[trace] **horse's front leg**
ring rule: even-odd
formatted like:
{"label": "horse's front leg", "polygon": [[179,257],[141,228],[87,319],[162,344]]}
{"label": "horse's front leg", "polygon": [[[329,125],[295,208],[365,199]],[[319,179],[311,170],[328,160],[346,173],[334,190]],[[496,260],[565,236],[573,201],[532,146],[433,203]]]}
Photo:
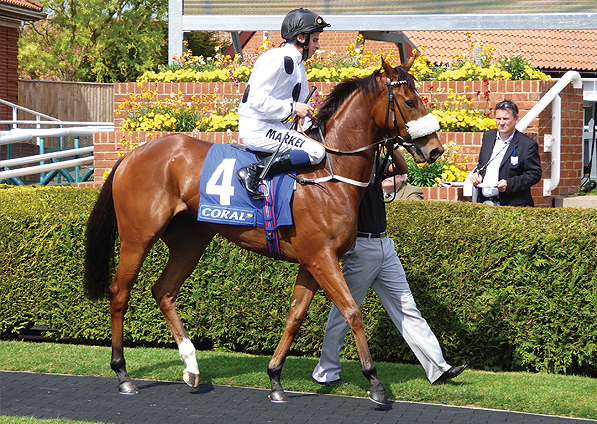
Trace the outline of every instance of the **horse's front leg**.
{"label": "horse's front leg", "polygon": [[301,266],[298,273],[293,292],[289,312],[286,321],[286,325],[284,333],[268,366],[268,374],[270,378],[271,386],[271,391],[269,395],[270,400],[275,403],[287,402],[290,400],[283,390],[280,380],[283,365],[290,349],[292,343],[306,315],[309,306],[318,288],[318,284],[308,271]]}
{"label": "horse's front leg", "polygon": [[352,296],[347,286],[336,258],[326,263],[322,258],[310,271],[329,297],[343,315],[344,319],[350,327],[354,336],[363,375],[367,378],[371,387],[367,392],[370,399],[374,402],[380,404],[386,404],[387,400],[384,388],[378,376],[375,365],[372,359],[366,338],[363,319],[359,308]]}

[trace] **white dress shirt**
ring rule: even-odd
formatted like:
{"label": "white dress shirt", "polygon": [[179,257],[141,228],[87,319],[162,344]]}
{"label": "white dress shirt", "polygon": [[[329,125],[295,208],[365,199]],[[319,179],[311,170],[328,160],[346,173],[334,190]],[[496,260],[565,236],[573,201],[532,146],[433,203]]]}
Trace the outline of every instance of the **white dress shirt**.
{"label": "white dress shirt", "polygon": [[499,191],[497,188],[497,184],[500,179],[499,176],[499,169],[510,142],[513,138],[515,131],[505,142],[501,137],[498,130],[495,143],[486,171],[483,181],[482,195],[488,198],[499,195]]}

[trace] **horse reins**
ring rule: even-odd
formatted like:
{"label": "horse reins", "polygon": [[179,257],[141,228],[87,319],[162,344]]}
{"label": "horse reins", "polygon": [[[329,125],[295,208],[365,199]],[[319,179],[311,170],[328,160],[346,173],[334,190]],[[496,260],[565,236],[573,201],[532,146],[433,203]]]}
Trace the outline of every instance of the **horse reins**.
{"label": "horse reins", "polygon": [[[398,132],[398,123],[397,123],[395,107],[396,106],[406,126],[406,120],[398,102],[393,92],[393,87],[398,85],[407,84],[406,80],[391,81],[388,77],[387,79],[388,93],[388,98],[386,110],[385,127],[387,136],[381,140],[366,146],[352,150],[341,150],[327,146],[324,142],[320,142],[307,135],[302,127],[300,119],[298,124],[301,134],[324,147],[326,151],[327,151],[339,154],[352,154],[359,153],[366,150],[377,147],[393,139],[395,144],[402,146],[412,146],[409,142],[412,138],[409,133],[403,138]],[[389,136],[388,125],[390,111],[396,133],[393,137]],[[323,135],[320,139],[324,140]]]}
{"label": "horse reins", "polygon": [[[325,144],[325,140],[320,127],[318,129],[322,143],[310,137],[303,130],[300,119],[298,122],[298,126],[302,134],[306,137],[321,145],[326,149],[326,157],[329,151],[338,154],[355,154],[373,148],[378,148],[377,156],[381,154],[379,147],[384,144],[387,144],[387,153],[383,162],[382,167],[386,166],[389,160],[389,156],[395,144],[402,146],[413,146],[410,142],[412,138],[407,129],[407,134],[404,138],[399,134],[396,110],[397,107],[405,126],[407,122],[393,91],[393,87],[409,83],[405,80],[392,81],[387,77],[387,84],[388,98],[386,110],[385,125],[385,129],[387,136],[381,140],[366,146],[356,149],[347,151],[329,147]],[[364,183],[343,177],[334,174],[331,163],[328,158],[327,162],[330,169],[330,176],[313,179],[309,179],[294,177],[299,183],[304,183],[317,184],[334,179],[347,183],[361,187],[367,187],[369,182]],[[394,126],[395,136],[389,136],[388,124],[390,113]]]}

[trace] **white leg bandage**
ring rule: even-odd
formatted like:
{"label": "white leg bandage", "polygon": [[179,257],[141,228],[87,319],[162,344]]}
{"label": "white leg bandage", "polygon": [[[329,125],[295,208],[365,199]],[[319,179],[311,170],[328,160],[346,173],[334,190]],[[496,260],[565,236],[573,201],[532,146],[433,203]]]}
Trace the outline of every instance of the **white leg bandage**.
{"label": "white leg bandage", "polygon": [[187,371],[195,374],[199,374],[198,364],[196,357],[196,351],[193,344],[189,339],[185,338],[179,345],[179,352],[181,359],[185,362],[186,366],[185,371]]}

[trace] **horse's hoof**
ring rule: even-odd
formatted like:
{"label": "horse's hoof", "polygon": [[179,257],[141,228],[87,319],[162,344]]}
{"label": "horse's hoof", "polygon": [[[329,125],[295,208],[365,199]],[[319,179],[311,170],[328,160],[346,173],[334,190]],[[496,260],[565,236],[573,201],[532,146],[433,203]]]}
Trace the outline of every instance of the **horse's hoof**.
{"label": "horse's hoof", "polygon": [[387,400],[384,389],[380,389],[382,390],[368,390],[367,393],[369,397],[370,400],[377,404],[383,405],[387,404]]}
{"label": "horse's hoof", "polygon": [[122,383],[118,386],[119,393],[125,395],[135,395],[139,394],[139,391],[135,384],[131,381],[127,381]]}
{"label": "horse's hoof", "polygon": [[199,374],[192,373],[187,371],[183,371],[183,379],[185,383],[189,386],[193,388],[195,388],[199,387],[200,383],[200,378]]}
{"label": "horse's hoof", "polygon": [[272,390],[268,396],[270,400],[274,403],[285,403],[290,401],[289,397],[287,396],[283,390],[275,390],[277,391]]}

